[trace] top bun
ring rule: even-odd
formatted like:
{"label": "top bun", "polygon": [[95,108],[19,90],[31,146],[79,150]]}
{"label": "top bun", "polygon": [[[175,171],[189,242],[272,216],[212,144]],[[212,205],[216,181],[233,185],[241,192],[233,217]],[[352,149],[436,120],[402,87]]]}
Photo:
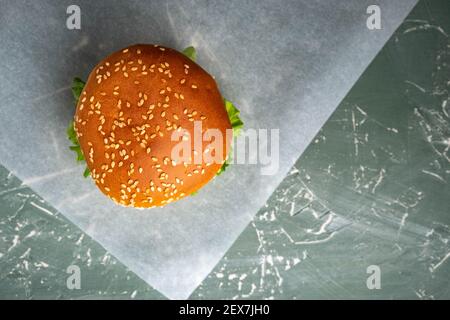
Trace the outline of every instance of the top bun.
{"label": "top bun", "polygon": [[[195,192],[215,176],[225,160],[231,138],[227,131],[231,126],[222,97],[213,78],[197,64],[178,51],[158,45],[134,45],[114,53],[102,61],[93,69],[81,94],[77,105],[74,124],[75,131],[92,177],[100,190],[118,204],[143,208],[163,205],[178,200]],[[182,140],[172,141],[171,136],[174,131],[187,131],[191,137],[190,159],[199,154],[211,151],[206,147],[212,142],[199,138],[194,145],[194,124],[197,121],[201,121],[202,133],[209,129],[219,129],[223,137],[221,148],[217,149],[220,154],[221,161],[211,162],[199,161],[190,161],[177,162],[172,156],[172,148]]]}

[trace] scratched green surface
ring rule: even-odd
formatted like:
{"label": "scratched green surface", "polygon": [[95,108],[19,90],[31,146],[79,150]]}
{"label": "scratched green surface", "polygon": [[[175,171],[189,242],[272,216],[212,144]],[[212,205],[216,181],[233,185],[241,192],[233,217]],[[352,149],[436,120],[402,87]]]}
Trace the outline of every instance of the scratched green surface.
{"label": "scratched green surface", "polygon": [[[223,299],[385,298],[437,299],[450,298],[450,95],[450,1],[421,1],[368,68],[269,200],[216,267],[190,297],[194,299],[216,298]],[[131,272],[100,246],[48,205],[5,168],[0,166],[0,298],[78,298],[131,298],[161,299],[165,298]],[[66,267],[74,264],[81,268],[81,290],[69,290],[66,285]],[[381,290],[369,290],[366,285],[368,265],[378,265],[381,271]]]}

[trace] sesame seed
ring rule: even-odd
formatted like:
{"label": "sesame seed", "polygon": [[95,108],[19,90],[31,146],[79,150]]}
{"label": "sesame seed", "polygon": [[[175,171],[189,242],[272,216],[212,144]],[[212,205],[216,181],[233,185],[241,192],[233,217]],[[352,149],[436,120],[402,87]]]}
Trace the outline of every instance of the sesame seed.
{"label": "sesame seed", "polygon": [[127,49],[125,49],[121,52],[126,53],[129,51],[128,47]]}
{"label": "sesame seed", "polygon": [[197,85],[192,84],[194,85],[190,86],[194,89],[197,89]]}

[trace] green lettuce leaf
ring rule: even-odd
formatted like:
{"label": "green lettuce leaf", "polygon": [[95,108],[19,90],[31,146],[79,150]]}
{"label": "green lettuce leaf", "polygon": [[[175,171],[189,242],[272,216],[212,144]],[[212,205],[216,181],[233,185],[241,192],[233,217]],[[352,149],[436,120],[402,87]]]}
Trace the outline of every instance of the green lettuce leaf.
{"label": "green lettuce leaf", "polygon": [[80,79],[81,78],[76,77],[73,79],[72,86],[72,93],[77,103],[85,84],[85,82]]}
{"label": "green lettuce leaf", "polygon": [[225,99],[224,98],[225,105],[226,111],[227,109],[228,116],[230,120],[233,132],[233,137],[237,137],[240,133],[240,130],[243,128],[244,124],[240,118],[239,115],[240,115],[240,111],[229,101]]}
{"label": "green lettuce leaf", "polygon": [[[66,131],[67,135],[67,138],[71,141],[72,145],[68,148],[76,153],[76,162],[84,162],[85,158],[81,150],[77,136],[74,127],[74,121],[71,121]],[[75,99],[76,105],[80,96],[85,84],[80,78],[74,78],[72,85],[72,93]],[[86,166],[84,173],[83,172],[84,177],[88,177],[90,174],[90,169]]]}
{"label": "green lettuce leaf", "polygon": [[190,46],[186,48],[181,52],[190,59],[195,62],[196,60],[196,51],[194,47],[192,46]]}
{"label": "green lettuce leaf", "polygon": [[[224,102],[227,113],[232,127],[233,133],[233,138],[237,137],[240,133],[242,128],[243,128],[244,124],[240,118],[240,116],[239,118],[240,112],[231,102],[224,98]],[[233,153],[231,147],[230,148],[229,154],[227,159],[223,164],[222,166],[216,174],[217,175],[218,175],[222,174],[231,163],[231,158]]]}
{"label": "green lettuce leaf", "polygon": [[91,173],[89,168],[86,166],[85,171],[84,169],[83,175],[85,178],[89,177]]}

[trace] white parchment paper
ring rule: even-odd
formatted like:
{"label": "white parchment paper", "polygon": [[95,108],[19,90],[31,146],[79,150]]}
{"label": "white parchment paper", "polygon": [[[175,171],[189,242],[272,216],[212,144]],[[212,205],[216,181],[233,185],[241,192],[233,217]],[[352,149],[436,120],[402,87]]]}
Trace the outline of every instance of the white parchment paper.
{"label": "white parchment paper", "polygon": [[[264,203],[308,144],[385,42],[415,4],[415,0],[390,1],[380,0],[382,30],[370,30],[366,27],[367,9],[372,1],[313,1],[307,0],[285,1],[76,1],[81,9],[81,30],[67,30],[66,25],[66,10],[72,1],[0,1],[0,162],[152,286],[170,298],[187,298],[219,260]],[[263,177],[257,165],[235,165],[194,196],[161,209],[142,211],[119,207],[100,194],[92,182],[82,177],[83,167],[76,164],[64,131],[75,110],[70,89],[72,77],[79,76],[85,79],[95,64],[110,52],[135,43],[157,43],[179,49],[192,44],[198,49],[198,62],[216,77],[223,94],[237,105],[248,128],[280,128],[280,165],[277,174]]]}

